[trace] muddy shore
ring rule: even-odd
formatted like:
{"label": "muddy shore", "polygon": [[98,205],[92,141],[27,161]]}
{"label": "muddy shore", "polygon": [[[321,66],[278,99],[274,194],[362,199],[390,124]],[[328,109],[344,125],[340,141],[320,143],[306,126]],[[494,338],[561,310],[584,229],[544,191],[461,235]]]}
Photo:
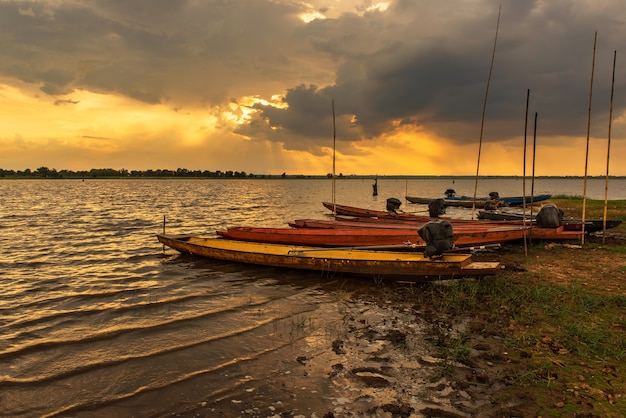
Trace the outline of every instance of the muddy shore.
{"label": "muddy shore", "polygon": [[[472,417],[532,417],[537,397],[537,389],[515,385],[534,356],[548,352],[555,364],[567,362],[568,351],[548,335],[538,339],[530,345],[516,347],[506,343],[506,334],[519,333],[520,327],[513,318],[514,306],[502,306],[499,314],[477,308],[463,315],[451,315],[439,306],[426,305],[423,295],[439,286],[455,286],[455,280],[425,286],[402,283],[381,283],[364,291],[355,289],[338,298],[337,308],[342,320],[334,324],[318,324],[302,331],[309,334],[293,345],[289,357],[270,361],[274,368],[271,380],[242,382],[240,393],[209,397],[197,407],[172,412],[169,416],[190,417],[437,417],[451,418]],[[529,275],[565,284],[575,272],[579,275],[582,267],[575,262],[585,250],[574,244],[549,244],[526,255],[520,245],[508,246],[495,252],[478,254],[479,258],[502,261],[503,273],[528,281]],[[596,393],[582,381],[561,383],[573,387],[572,393],[582,399],[579,412],[565,412],[560,416],[594,417],[594,402],[618,402],[623,394]],[[610,291],[626,295],[626,260],[622,260],[624,267],[614,272]],[[463,335],[463,346],[472,348],[459,360],[449,342],[457,340]],[[614,253],[595,248],[593,262],[614,258]],[[602,279],[592,272],[594,265],[588,265],[590,285]],[[620,372],[615,364],[607,370],[620,380]],[[557,397],[550,401],[558,410],[564,399]],[[612,244],[625,244],[626,240],[620,236],[612,238]],[[556,273],[546,273],[547,267]],[[482,278],[487,282],[496,278]]]}

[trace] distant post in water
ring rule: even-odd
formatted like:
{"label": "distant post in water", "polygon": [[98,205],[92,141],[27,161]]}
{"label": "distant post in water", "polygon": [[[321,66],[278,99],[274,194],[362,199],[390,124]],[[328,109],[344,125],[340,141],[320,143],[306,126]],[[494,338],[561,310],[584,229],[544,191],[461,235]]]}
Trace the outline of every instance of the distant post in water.
{"label": "distant post in water", "polygon": [[377,196],[378,194],[377,182],[377,178],[375,178],[375,180],[372,186],[373,188],[373,196]]}

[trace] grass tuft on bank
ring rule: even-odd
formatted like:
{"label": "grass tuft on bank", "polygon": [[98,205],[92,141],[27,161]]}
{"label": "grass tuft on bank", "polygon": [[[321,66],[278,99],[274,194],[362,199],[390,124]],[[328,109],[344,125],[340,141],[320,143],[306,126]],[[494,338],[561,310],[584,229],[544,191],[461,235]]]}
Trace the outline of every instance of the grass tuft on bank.
{"label": "grass tuft on bank", "polygon": [[[475,370],[485,370],[500,379],[504,385],[496,396],[503,401],[527,396],[534,406],[533,416],[563,416],[572,413],[590,413],[605,417],[626,417],[626,372],[623,365],[626,359],[626,261],[623,245],[586,244],[584,248],[536,243],[527,257],[519,246],[511,246],[502,255],[502,261],[507,268],[495,277],[481,280],[467,280],[443,284],[428,284],[413,296],[424,315],[440,318],[432,324],[433,341],[438,348],[443,361],[442,374],[453,375],[457,362]],[[479,355],[470,353],[487,344],[488,350]]]}
{"label": "grass tuft on bank", "polygon": [[[552,203],[563,210],[566,216],[577,218],[582,218],[583,196],[553,195],[547,203]],[[626,200],[610,200],[606,202],[606,219],[622,220],[622,224],[616,228],[608,230],[612,233],[626,234]],[[600,219],[604,218],[605,204],[604,200],[585,199],[585,219]]]}

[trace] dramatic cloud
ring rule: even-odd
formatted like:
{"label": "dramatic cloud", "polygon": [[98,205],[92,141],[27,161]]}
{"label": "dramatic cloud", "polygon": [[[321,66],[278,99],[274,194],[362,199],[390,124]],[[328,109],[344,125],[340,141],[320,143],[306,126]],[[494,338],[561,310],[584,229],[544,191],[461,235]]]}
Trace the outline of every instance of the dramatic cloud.
{"label": "dramatic cloud", "polygon": [[[547,174],[579,174],[582,169],[581,151],[586,137],[595,31],[598,35],[595,53],[591,138],[606,140],[614,50],[617,54],[612,134],[619,167],[625,167],[626,131],[626,65],[620,65],[620,53],[626,51],[626,10],[619,0],[451,1],[390,0],[386,2],[314,0],[309,2],[268,0],[100,0],[47,0],[31,1],[1,0],[0,5],[0,109],[13,120],[0,128],[0,169],[60,165],[35,152],[38,146],[58,150],[45,155],[73,155],[57,168],[73,168],[86,163],[98,166],[130,166],[134,160],[125,155],[142,155],[141,166],[154,167],[167,162],[189,168],[216,169],[215,164],[238,164],[240,170],[309,172],[328,166],[333,131],[341,158],[352,164],[347,172],[384,174],[371,158],[398,161],[397,170],[412,170],[408,159],[425,158],[423,167],[436,168],[447,154],[468,160],[470,148],[477,152],[488,76],[492,70],[482,137],[489,158],[521,152],[527,93],[530,89],[529,132],[537,112],[537,137],[544,151],[537,153]],[[505,173],[496,161],[485,165],[490,174],[513,174],[512,169]],[[602,172],[599,145],[593,149],[596,175]],[[565,163],[550,163],[550,159],[565,152],[574,157]],[[491,63],[500,6],[501,12],[493,69]],[[459,174],[459,167],[441,167],[444,173]],[[431,152],[437,143],[445,146],[437,156]],[[98,145],[97,138],[105,138],[114,145]],[[398,174],[437,174],[415,170]],[[14,154],[28,149],[32,158]],[[461,174],[471,174],[466,160]],[[228,152],[230,143],[238,148]]]}

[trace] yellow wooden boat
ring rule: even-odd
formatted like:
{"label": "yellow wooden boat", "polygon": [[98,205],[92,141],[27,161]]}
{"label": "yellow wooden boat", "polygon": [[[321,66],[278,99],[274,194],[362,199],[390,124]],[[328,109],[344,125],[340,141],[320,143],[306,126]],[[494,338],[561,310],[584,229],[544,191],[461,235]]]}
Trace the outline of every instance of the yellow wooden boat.
{"label": "yellow wooden boat", "polygon": [[363,276],[378,278],[390,278],[414,281],[422,281],[443,279],[495,275],[500,265],[500,262],[480,262],[474,260],[472,254],[446,253],[436,257],[425,257],[422,252],[400,251],[381,251],[362,248],[323,248],[240,241],[214,237],[176,236],[160,234],[156,237],[163,244],[179,252],[221,260],[260,265]]}

